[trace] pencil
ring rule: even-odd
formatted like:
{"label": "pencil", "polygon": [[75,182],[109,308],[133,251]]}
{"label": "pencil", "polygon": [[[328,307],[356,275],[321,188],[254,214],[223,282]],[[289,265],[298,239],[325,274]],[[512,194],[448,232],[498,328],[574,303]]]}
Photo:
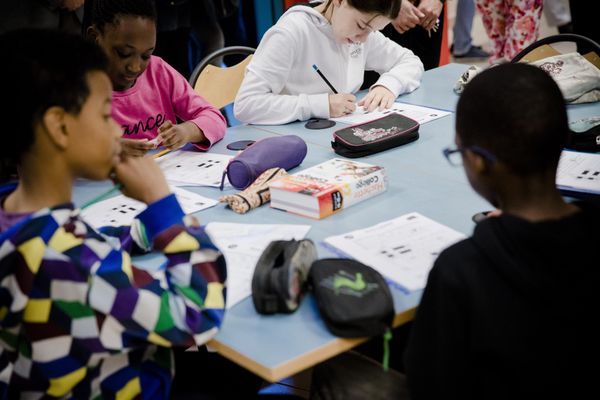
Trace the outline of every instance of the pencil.
{"label": "pencil", "polygon": [[173,150],[169,149],[166,149],[152,155],[153,158],[158,158],[162,156],[167,154]]}
{"label": "pencil", "polygon": [[319,75],[324,81],[331,89],[335,94],[338,94],[338,92],[324,75],[314,63],[312,66],[313,68]]}
{"label": "pencil", "polygon": [[82,210],[104,199],[108,197],[112,194],[119,191],[122,187],[122,186],[123,185],[119,184],[114,185],[111,189],[92,199],[85,203],[80,207]]}

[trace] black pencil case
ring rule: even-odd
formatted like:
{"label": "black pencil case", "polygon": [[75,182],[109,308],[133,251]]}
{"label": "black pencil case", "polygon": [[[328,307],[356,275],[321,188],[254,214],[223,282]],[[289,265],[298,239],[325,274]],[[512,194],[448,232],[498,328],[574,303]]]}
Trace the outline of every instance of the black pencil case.
{"label": "black pencil case", "polygon": [[333,133],[332,149],[339,155],[349,158],[356,158],[365,156],[409,143],[418,139],[419,135],[419,123],[412,119],[396,113],[392,113],[384,117],[365,123],[354,125],[337,131]]}
{"label": "black pencil case", "polygon": [[336,259],[330,258],[317,260],[312,264],[309,274],[309,281],[317,303],[320,314],[327,328],[335,335],[341,337],[361,337],[381,335],[391,328],[395,313],[392,295],[382,275],[372,268],[353,259]]}

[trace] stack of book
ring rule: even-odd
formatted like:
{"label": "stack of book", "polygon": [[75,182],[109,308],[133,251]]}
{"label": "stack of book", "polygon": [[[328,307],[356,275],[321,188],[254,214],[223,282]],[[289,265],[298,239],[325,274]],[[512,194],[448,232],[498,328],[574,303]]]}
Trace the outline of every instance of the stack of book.
{"label": "stack of book", "polygon": [[270,184],[271,207],[316,219],[321,219],[338,212],[345,208],[386,191],[387,187],[387,178],[385,170],[381,167],[350,160],[335,158],[302,171],[293,175],[289,175]]}

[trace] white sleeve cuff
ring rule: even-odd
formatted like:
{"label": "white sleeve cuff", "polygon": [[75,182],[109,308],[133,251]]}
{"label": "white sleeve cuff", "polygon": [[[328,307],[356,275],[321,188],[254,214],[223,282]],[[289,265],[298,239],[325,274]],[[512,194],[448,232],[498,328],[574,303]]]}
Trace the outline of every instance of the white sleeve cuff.
{"label": "white sleeve cuff", "polygon": [[307,118],[323,118],[327,119],[330,117],[329,112],[329,96],[326,92],[322,94],[306,95],[311,115]]}

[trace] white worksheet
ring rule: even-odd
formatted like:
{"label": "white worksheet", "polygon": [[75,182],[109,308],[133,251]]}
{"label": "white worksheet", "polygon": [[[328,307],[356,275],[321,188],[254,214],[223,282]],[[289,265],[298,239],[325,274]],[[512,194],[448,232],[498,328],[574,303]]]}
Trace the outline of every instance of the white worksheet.
{"label": "white worksheet", "polygon": [[[157,159],[156,161],[162,170],[168,182],[173,185],[182,186],[202,186],[219,187],[220,185],[223,173],[228,163],[232,156],[228,155],[179,150],[170,153]],[[227,178],[225,178],[225,183],[228,183]]]}
{"label": "white worksheet", "polygon": [[227,264],[227,291],[226,308],[230,308],[242,300],[251,295],[251,284],[256,264],[262,253],[272,240],[280,240],[303,239],[310,229],[310,225],[258,224],[246,224],[211,222],[206,227],[206,231],[214,243],[224,254]]}
{"label": "white worksheet", "polygon": [[391,113],[397,113],[417,121],[420,125],[445,116],[451,114],[450,112],[431,108],[396,102],[391,108],[380,111],[375,110],[369,113],[361,106],[360,106],[351,114],[336,118],[331,118],[331,120],[354,125],[371,121],[381,118]]}
{"label": "white worksheet", "polygon": [[562,152],[557,171],[556,183],[558,188],[588,193],[600,194],[600,154],[586,153],[565,150]]}
{"label": "white worksheet", "polygon": [[[101,201],[90,206],[82,211],[82,216],[86,222],[96,228],[104,226],[117,226],[130,225],[138,214],[146,209],[146,204],[122,195],[119,195],[108,199]],[[182,208],[186,214],[191,214],[216,205],[218,201],[200,195],[193,192],[176,187],[171,187],[172,192],[174,193]]]}
{"label": "white worksheet", "polygon": [[465,235],[415,212],[377,224],[370,227],[326,238],[325,242],[349,256],[375,269],[390,280],[411,291],[424,288],[430,271],[436,258],[442,250],[462,239]]}

